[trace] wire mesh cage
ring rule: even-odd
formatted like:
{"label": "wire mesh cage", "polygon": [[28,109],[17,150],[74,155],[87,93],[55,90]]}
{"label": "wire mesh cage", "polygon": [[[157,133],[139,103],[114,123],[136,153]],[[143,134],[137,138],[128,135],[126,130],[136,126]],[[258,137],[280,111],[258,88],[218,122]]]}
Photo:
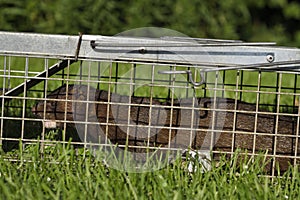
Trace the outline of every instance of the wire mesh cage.
{"label": "wire mesh cage", "polygon": [[112,37],[89,35],[71,36],[0,32],[0,65],[2,90],[1,94],[0,140],[4,151],[8,152],[18,147],[20,141],[25,149],[27,145],[41,144],[41,152],[48,145],[54,145],[58,143],[71,144],[77,147],[103,148],[109,151],[116,151],[122,157],[125,151],[131,153],[136,160],[142,161],[151,153],[159,157],[166,157],[168,161],[177,153],[183,154],[186,150],[195,150],[208,159],[218,159],[221,154],[232,155],[236,149],[244,149],[250,157],[264,152],[270,161],[266,169],[275,176],[277,164],[283,172],[291,165],[297,166],[300,162],[299,125],[299,67],[300,50],[296,48],[279,47],[272,43],[247,43],[239,41],[173,37],[150,38],[128,37]]}

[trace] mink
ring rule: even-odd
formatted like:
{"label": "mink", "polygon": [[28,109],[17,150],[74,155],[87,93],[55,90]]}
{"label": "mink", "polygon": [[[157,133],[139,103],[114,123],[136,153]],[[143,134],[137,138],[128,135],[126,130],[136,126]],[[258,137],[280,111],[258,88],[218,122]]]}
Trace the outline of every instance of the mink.
{"label": "mink", "polygon": [[[129,96],[112,93],[83,85],[64,85],[47,95],[47,101],[39,101],[32,109],[35,116],[49,120],[66,120],[69,126],[76,127],[82,141],[102,143],[109,141],[114,144],[134,146],[135,151],[139,151],[140,146],[175,148],[187,148],[207,150],[212,149],[217,160],[219,152],[232,152],[237,149],[241,149],[256,153],[268,151],[268,155],[276,155],[276,162],[282,171],[287,170],[289,164],[294,164],[294,158],[299,165],[299,154],[300,150],[299,139],[299,128],[297,124],[297,117],[278,115],[278,120],[275,113],[260,109],[255,115],[256,105],[226,98],[191,98],[162,101],[156,98]],[[81,122],[89,122],[86,128]],[[58,126],[63,126],[60,122]]]}

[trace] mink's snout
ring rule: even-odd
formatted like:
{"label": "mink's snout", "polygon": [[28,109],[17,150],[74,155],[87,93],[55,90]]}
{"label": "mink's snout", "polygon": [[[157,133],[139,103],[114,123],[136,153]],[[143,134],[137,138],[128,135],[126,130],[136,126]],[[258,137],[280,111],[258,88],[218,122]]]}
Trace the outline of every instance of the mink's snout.
{"label": "mink's snout", "polygon": [[36,106],[37,105],[33,106],[31,110],[32,114],[36,115]]}
{"label": "mink's snout", "polygon": [[39,103],[35,104],[31,109],[31,112],[34,116],[39,117],[41,117],[39,113],[40,113],[38,109],[39,105]]}

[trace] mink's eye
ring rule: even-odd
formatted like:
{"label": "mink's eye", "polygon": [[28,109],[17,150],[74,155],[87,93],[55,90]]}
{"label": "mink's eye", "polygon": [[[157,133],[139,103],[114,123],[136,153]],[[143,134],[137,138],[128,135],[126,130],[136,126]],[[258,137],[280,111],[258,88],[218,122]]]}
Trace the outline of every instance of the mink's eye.
{"label": "mink's eye", "polygon": [[47,102],[46,105],[46,110],[49,111],[53,111],[55,108],[55,102],[53,101],[49,102]]}
{"label": "mink's eye", "polygon": [[54,108],[56,103],[55,101],[51,101],[51,107]]}

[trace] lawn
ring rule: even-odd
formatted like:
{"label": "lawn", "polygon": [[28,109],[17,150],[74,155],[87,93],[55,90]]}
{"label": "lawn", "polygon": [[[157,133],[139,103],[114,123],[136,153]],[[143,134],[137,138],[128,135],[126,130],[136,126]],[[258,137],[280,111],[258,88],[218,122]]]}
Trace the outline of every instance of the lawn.
{"label": "lawn", "polygon": [[[3,153],[0,155],[0,198],[3,199],[297,199],[300,195],[300,174],[297,168],[290,169],[280,178],[271,178],[265,175],[262,169],[264,162],[264,155],[259,156],[252,162],[247,159],[241,162],[237,162],[238,153],[230,160],[226,160],[225,157],[219,162],[212,162],[212,169],[202,174],[200,170],[190,173],[186,168],[186,163],[179,159],[163,168],[152,172],[138,173],[130,173],[114,169],[105,165],[101,157],[93,156],[82,149],[76,152],[72,146],[58,144],[60,145],[45,147],[47,158],[46,160],[39,151],[40,145],[33,145],[22,150],[17,150],[11,153],[17,161],[8,161],[4,159],[8,155]],[[199,163],[195,163],[195,167],[199,167]]]}

